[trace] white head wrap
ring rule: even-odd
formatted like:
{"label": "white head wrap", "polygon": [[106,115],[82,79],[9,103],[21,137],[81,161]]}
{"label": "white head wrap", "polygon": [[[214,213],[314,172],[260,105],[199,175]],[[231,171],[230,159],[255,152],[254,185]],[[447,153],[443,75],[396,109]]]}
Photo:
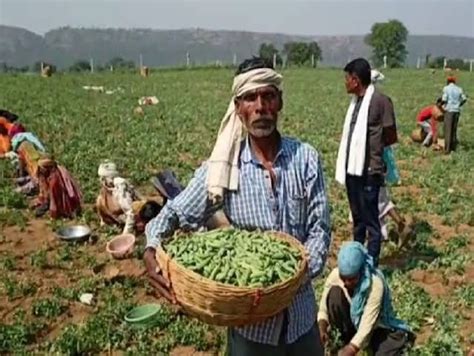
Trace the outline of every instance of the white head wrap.
{"label": "white head wrap", "polygon": [[371,82],[374,83],[383,81],[385,78],[385,76],[379,71],[375,69],[372,69],[371,72]]}
{"label": "white head wrap", "polygon": [[247,92],[252,91],[265,86],[274,86],[280,90],[282,80],[282,76],[271,68],[259,68],[237,75],[234,79],[232,90],[232,96],[227,111],[222,120],[214,148],[208,162],[207,186],[209,198],[213,204],[219,202],[223,199],[224,190],[236,190],[238,186],[238,161],[240,150],[240,145],[243,134],[243,126],[235,110],[234,100]]}
{"label": "white head wrap", "polygon": [[98,172],[98,174],[100,178],[113,178],[118,176],[118,172],[117,169],[116,164],[110,161],[106,161],[99,165]]}

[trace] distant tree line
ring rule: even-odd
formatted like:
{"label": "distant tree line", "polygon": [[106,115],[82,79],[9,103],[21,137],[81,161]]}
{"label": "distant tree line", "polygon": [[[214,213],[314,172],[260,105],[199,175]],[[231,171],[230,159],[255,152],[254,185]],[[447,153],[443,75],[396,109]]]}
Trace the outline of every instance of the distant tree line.
{"label": "distant tree line", "polygon": [[470,70],[470,63],[460,58],[449,59],[443,56],[438,56],[431,59],[431,55],[427,55],[425,59],[425,66],[429,68],[438,69],[443,69],[445,60],[446,58],[446,66],[452,69],[466,70],[466,71]]}
{"label": "distant tree line", "polygon": [[3,62],[1,63],[0,64],[0,72],[5,73],[25,73],[29,71],[31,67],[27,66],[17,67],[8,65],[8,64]]}
{"label": "distant tree line", "polygon": [[[100,72],[103,71],[128,71],[136,69],[136,64],[132,61],[128,61],[120,57],[115,57],[104,64],[94,66],[94,71]],[[40,73],[42,66],[44,67],[49,66],[54,74],[57,70],[56,66],[47,62],[38,61],[30,66],[15,67],[4,63],[0,63],[0,72],[7,73],[24,73],[29,72]],[[91,65],[90,61],[83,59],[77,61],[63,71],[70,72],[87,72],[91,71]]]}
{"label": "distant tree line", "polygon": [[[390,68],[404,67],[408,52],[406,46],[408,31],[402,22],[395,20],[380,23],[374,23],[369,34],[365,38],[365,43],[372,47],[372,61],[376,68],[385,64]],[[281,49],[277,49],[273,43],[262,43],[259,48],[259,56],[279,66],[284,64],[288,66],[316,66],[322,59],[322,52],[317,42],[295,42],[286,42]],[[132,71],[137,69],[135,62],[121,57],[115,57],[104,63],[94,64],[93,72],[110,71]],[[39,61],[30,66],[17,67],[0,62],[0,72],[9,73],[41,72],[41,66],[49,66],[53,73],[57,70],[56,65]],[[81,59],[62,70],[66,72],[90,72],[92,68],[89,60]],[[470,70],[470,63],[460,58],[447,59],[446,66],[453,69]],[[425,58],[425,67],[434,68],[444,68],[445,57],[441,56],[432,58],[429,53]],[[224,66],[219,61],[215,66]]]}
{"label": "distant tree line", "polygon": [[271,62],[275,61],[277,66],[283,65],[283,58],[286,58],[286,65],[305,66],[313,65],[316,68],[318,61],[322,60],[322,52],[317,42],[289,42],[285,43],[281,51],[276,48],[272,43],[261,43],[259,50],[259,56]]}
{"label": "distant tree line", "polygon": [[[94,66],[94,71],[127,71],[132,70],[136,68],[134,61],[128,61],[120,57],[115,57],[102,65]],[[68,69],[68,71],[73,72],[82,72],[91,71],[91,65],[90,61],[84,60],[78,60],[72,65]]]}

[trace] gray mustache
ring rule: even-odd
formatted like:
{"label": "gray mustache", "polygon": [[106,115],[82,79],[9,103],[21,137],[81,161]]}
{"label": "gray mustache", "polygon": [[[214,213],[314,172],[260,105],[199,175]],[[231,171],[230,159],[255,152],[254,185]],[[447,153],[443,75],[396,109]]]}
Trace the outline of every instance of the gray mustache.
{"label": "gray mustache", "polygon": [[252,123],[252,125],[254,125],[258,126],[264,124],[262,125],[267,125],[274,124],[273,120],[269,119],[259,119]]}

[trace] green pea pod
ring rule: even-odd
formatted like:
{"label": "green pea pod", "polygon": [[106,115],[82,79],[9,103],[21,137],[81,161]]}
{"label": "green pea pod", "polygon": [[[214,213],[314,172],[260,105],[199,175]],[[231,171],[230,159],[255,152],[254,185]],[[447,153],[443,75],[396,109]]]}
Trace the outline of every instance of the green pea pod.
{"label": "green pea pod", "polygon": [[250,272],[251,274],[250,270],[245,270],[245,271],[242,276],[242,279],[243,285],[247,285],[248,282],[250,277]]}
{"label": "green pea pod", "polygon": [[197,266],[200,268],[203,268],[209,264],[212,259],[212,255],[211,257],[207,257],[206,259],[201,260]]}
{"label": "green pea pod", "polygon": [[293,274],[295,273],[295,269],[293,265],[292,266],[291,262],[286,262],[282,264],[282,268],[288,272],[288,273]]}
{"label": "green pea pod", "polygon": [[286,275],[282,269],[278,264],[275,268],[275,270],[277,274],[280,281],[284,281],[286,279]]}
{"label": "green pea pod", "polygon": [[236,272],[234,268],[229,268],[229,271],[227,272],[226,279],[229,280],[230,280],[235,276]]}
{"label": "green pea pod", "polygon": [[209,276],[209,279],[215,280],[220,267],[218,264],[217,267],[216,265]]}
{"label": "green pea pod", "polygon": [[296,265],[298,265],[298,262],[295,256],[294,257],[294,253],[289,253],[288,256],[291,261]]}
{"label": "green pea pod", "polygon": [[253,272],[252,270],[251,277],[254,278],[260,278],[264,276],[265,276],[265,272],[264,271],[254,270]]}
{"label": "green pea pod", "polygon": [[224,280],[226,276],[227,275],[223,272],[220,272],[216,274],[215,279],[215,280],[220,282],[224,281]]}

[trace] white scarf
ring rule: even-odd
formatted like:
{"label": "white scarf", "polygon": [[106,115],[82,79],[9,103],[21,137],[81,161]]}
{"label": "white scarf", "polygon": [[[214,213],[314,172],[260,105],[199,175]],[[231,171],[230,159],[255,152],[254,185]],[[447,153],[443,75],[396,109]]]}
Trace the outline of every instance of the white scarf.
{"label": "white scarf", "polygon": [[[336,180],[343,185],[345,184],[346,174],[357,176],[362,176],[364,168],[366,152],[367,133],[368,121],[368,113],[369,107],[374,91],[374,87],[371,83],[367,89],[364,96],[357,116],[357,120],[351,138],[349,153],[349,157],[347,159],[347,146],[349,137],[350,125],[352,117],[357,101],[357,97],[353,96],[346,114],[342,137],[339,148],[336,167]],[[347,172],[346,169],[346,162],[347,164]]]}
{"label": "white scarf", "polygon": [[221,202],[223,198],[224,190],[237,190],[239,173],[238,163],[241,141],[243,137],[243,125],[235,110],[234,100],[247,92],[255,90],[259,88],[271,85],[280,89],[282,79],[281,75],[272,69],[266,68],[259,68],[237,75],[234,79],[232,90],[233,94],[226,113],[222,119],[216,142],[211,155],[207,163],[208,164],[207,183],[209,199],[214,204]]}
{"label": "white scarf", "polygon": [[118,172],[117,167],[115,163],[110,161],[105,161],[99,165],[98,172],[98,176],[101,178],[113,178],[118,176]]}

